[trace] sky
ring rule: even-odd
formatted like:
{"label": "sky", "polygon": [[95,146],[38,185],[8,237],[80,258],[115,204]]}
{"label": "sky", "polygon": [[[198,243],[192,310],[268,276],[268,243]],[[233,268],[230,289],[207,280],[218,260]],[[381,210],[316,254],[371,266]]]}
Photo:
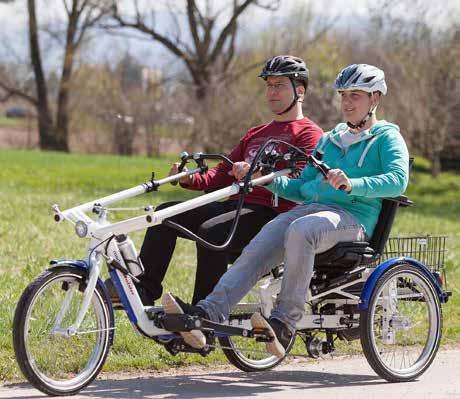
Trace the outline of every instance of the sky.
{"label": "sky", "polygon": [[[146,41],[109,36],[100,32],[89,48],[83,51],[83,57],[93,63],[110,62],[118,59],[128,51],[149,67],[163,67],[171,61],[169,53],[159,45],[150,40]],[[28,53],[26,0],[14,0],[13,3],[0,4],[0,55],[2,59],[27,62]],[[370,4],[376,4],[376,0],[314,0],[312,4],[316,15],[330,19],[339,17],[336,23],[347,25],[351,23],[358,24],[366,20],[368,16],[368,8]],[[274,13],[255,7],[249,8],[245,14],[241,26],[247,37],[261,29],[265,29],[267,25],[279,23],[288,15],[298,8],[305,4],[308,0],[281,0],[281,7]],[[460,17],[460,1],[452,0],[441,0],[441,2],[432,2],[432,20],[433,26],[442,26],[446,18],[456,15]],[[37,12],[40,24],[63,16],[64,9],[60,0],[37,0]],[[45,66],[49,69],[54,69],[60,64],[60,54],[56,45],[50,40],[43,36],[42,50],[46,53]],[[159,31],[170,28],[167,24],[170,20],[165,11],[159,11],[157,20],[159,25]],[[155,0],[155,4],[161,6],[166,0]],[[403,14],[406,10],[396,8],[395,12]],[[153,0],[140,0],[140,4],[146,4]],[[183,0],[172,0],[177,4],[183,4]],[[126,6],[130,4],[131,0],[123,0]],[[214,4],[220,5],[220,0],[214,0]]]}

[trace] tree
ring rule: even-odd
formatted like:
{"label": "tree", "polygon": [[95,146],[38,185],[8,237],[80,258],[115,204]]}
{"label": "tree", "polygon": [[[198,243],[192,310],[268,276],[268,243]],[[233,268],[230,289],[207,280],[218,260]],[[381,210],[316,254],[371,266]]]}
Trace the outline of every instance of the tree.
{"label": "tree", "polygon": [[56,116],[53,121],[52,110],[45,72],[44,70],[39,38],[40,32],[37,16],[35,0],[27,0],[28,22],[28,32],[30,56],[30,61],[35,79],[35,93],[29,93],[11,85],[4,80],[0,80],[0,87],[4,93],[3,99],[13,96],[18,96],[30,102],[37,109],[40,149],[65,151],[69,150],[68,140],[69,132],[69,102],[73,70],[76,54],[87,36],[88,29],[94,26],[107,12],[108,8],[104,1],[78,0],[62,0],[62,4],[65,10],[66,19],[65,32],[50,32],[63,46],[63,59],[56,104]]}
{"label": "tree", "polygon": [[[176,26],[176,34],[170,34],[160,31],[155,22],[155,9],[154,5],[150,10],[142,12],[137,1],[133,1],[134,11],[134,16],[130,17],[122,14],[119,8],[119,1],[112,0],[112,24],[106,24],[107,29],[134,29],[149,37],[160,44],[176,57],[181,60],[189,73],[195,88],[195,97],[199,100],[204,99],[212,88],[213,80],[222,79],[227,73],[234,59],[237,33],[237,21],[250,6],[256,6],[274,10],[279,6],[281,0],[266,0],[264,4],[261,0],[233,0],[219,10],[213,11],[212,0],[206,0],[201,7],[195,0],[184,0],[187,22],[191,37],[186,39],[180,30],[180,24],[177,18],[179,12],[170,6],[170,11]],[[232,8],[225,23],[220,23],[223,18],[222,15],[227,12],[228,8]]]}
{"label": "tree", "polygon": [[[398,123],[411,149],[429,158],[431,162],[431,173],[436,177],[441,171],[441,156],[446,146],[448,136],[453,124],[455,112],[459,105],[459,88],[457,83],[459,66],[458,24],[453,15],[446,16],[441,28],[436,26],[431,22],[438,9],[426,0],[418,0],[414,2],[403,2],[385,1],[385,7],[378,7],[373,14],[372,30],[369,35],[370,41],[359,50],[355,50],[355,56],[361,51],[369,61],[381,66],[385,71],[389,85],[388,98],[383,102],[385,114],[391,115],[391,119]],[[397,12],[402,10],[417,10],[413,14]]]}

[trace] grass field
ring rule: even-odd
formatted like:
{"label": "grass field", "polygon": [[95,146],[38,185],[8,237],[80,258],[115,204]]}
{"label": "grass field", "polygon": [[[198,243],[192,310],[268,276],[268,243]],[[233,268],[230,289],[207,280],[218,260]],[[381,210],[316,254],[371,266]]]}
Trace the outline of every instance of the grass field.
{"label": "grass field", "polygon": [[[53,258],[82,258],[87,242],[77,238],[69,224],[56,224],[53,220],[50,206],[56,202],[63,209],[136,185],[148,179],[153,169],[159,178],[166,175],[173,157],[165,157],[158,159],[76,155],[22,151],[0,150],[0,309],[0,380],[10,380],[20,378],[12,350],[11,329],[15,306],[23,289],[38,273],[46,268],[49,260]],[[416,203],[414,207],[400,211],[391,236],[445,234],[449,236],[446,269],[450,289],[454,291],[454,296],[444,308],[444,344],[457,344],[460,340],[460,273],[457,260],[460,254],[460,175],[447,173],[435,180],[420,168],[413,173],[408,195]],[[173,357],[158,345],[134,333],[126,317],[117,313],[117,329],[115,342],[105,367],[104,371],[146,369],[155,369],[199,362],[224,362],[224,357],[217,351],[206,359],[193,355],[180,355]],[[194,276],[194,244],[188,241],[180,240],[165,282],[165,288],[187,299],[191,299]],[[158,204],[167,200],[190,198],[198,194],[168,185],[156,193],[142,196],[119,204],[129,206],[141,206],[149,204]],[[140,247],[143,232],[131,235]]]}
{"label": "grass field", "polygon": [[0,126],[21,126],[26,124],[27,123],[25,119],[17,118],[7,118],[6,116],[0,115]]}

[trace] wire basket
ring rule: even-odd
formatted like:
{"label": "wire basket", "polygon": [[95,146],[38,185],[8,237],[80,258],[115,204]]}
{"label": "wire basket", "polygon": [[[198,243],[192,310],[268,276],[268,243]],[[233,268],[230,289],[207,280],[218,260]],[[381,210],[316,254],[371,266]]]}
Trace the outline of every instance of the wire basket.
{"label": "wire basket", "polygon": [[418,260],[432,271],[443,272],[446,252],[446,236],[428,236],[408,237],[390,237],[386,244],[383,252],[379,260],[379,263],[391,258],[404,256]]}

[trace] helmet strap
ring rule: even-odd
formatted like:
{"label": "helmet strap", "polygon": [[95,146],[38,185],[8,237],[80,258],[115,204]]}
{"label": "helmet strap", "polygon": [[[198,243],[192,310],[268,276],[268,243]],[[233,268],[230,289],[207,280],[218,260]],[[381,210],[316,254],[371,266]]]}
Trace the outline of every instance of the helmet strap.
{"label": "helmet strap", "polygon": [[297,92],[296,87],[294,80],[290,76],[289,78],[290,82],[293,89],[294,94],[294,98],[290,105],[283,111],[276,114],[278,115],[282,115],[290,111],[294,106],[297,102],[301,102],[299,100],[299,96]]}

